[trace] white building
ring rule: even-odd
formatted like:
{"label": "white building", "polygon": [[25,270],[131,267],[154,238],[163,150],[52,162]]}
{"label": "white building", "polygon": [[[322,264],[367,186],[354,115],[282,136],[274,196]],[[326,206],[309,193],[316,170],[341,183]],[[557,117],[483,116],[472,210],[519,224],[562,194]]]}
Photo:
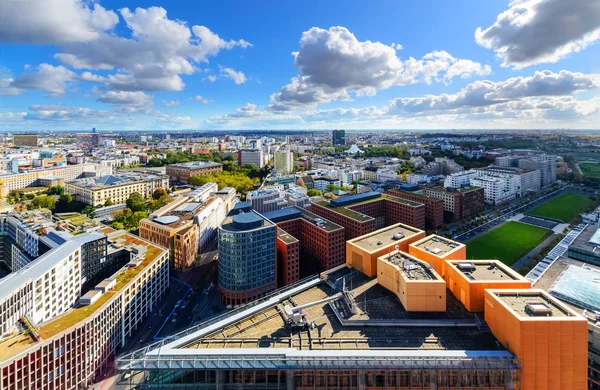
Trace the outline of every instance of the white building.
{"label": "white building", "polygon": [[274,168],[281,172],[288,173],[293,172],[294,165],[293,160],[293,156],[290,150],[286,148],[283,148],[276,152],[275,151],[274,160]]}
{"label": "white building", "polygon": [[515,199],[517,194],[518,181],[519,181],[517,177],[504,177],[488,175],[483,176],[470,179],[470,184],[473,186],[482,187],[484,190],[484,201],[489,204],[496,205]]}
{"label": "white building", "polygon": [[481,176],[485,176],[489,174],[498,177],[511,178],[516,178],[517,182],[517,196],[525,195],[528,193],[540,191],[541,185],[541,180],[540,171],[536,169],[525,169],[503,166],[504,167],[492,166],[478,170]]}
{"label": "white building", "polygon": [[541,154],[542,155],[529,156],[525,158],[519,160],[519,168],[540,169],[540,178],[542,187],[549,186],[556,183],[556,170],[557,164],[555,155],[551,155]]}
{"label": "white building", "polygon": [[261,169],[266,163],[262,149],[239,149],[238,152],[238,165],[242,166],[248,164],[255,164]]}
{"label": "white building", "polygon": [[377,181],[383,182],[388,181],[400,181],[402,180],[401,176],[397,174],[395,170],[391,169],[380,169],[377,171],[377,175],[376,177]]}
{"label": "white building", "polygon": [[474,170],[467,171],[463,171],[451,174],[446,177],[444,183],[444,188],[453,187],[458,187],[470,184],[471,179],[475,178],[479,176],[479,172]]}

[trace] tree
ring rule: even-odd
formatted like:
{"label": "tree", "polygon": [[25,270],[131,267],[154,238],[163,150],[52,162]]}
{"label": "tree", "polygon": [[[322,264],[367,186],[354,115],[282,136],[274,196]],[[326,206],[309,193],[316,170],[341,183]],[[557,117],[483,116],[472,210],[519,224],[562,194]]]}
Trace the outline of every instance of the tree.
{"label": "tree", "polygon": [[307,196],[311,197],[315,196],[319,196],[323,194],[323,192],[315,189],[310,189],[308,190],[307,191]]}
{"label": "tree", "polygon": [[95,216],[95,207],[90,205],[88,205],[84,207],[81,212],[90,218],[94,218]]}
{"label": "tree", "polygon": [[152,195],[152,198],[156,200],[160,199],[162,196],[166,196],[168,195],[166,190],[162,188],[159,188],[155,190]]}
{"label": "tree", "polygon": [[66,205],[72,202],[73,200],[73,199],[72,195],[68,194],[61,194],[59,198],[59,203]]}
{"label": "tree", "polygon": [[125,227],[123,223],[121,222],[113,221],[110,226],[114,229],[117,230],[123,230]]}
{"label": "tree", "polygon": [[332,192],[335,191],[336,187],[334,184],[330,183],[328,184],[327,184],[325,189],[327,193],[328,192]]}
{"label": "tree", "polygon": [[106,200],[104,204],[105,207],[108,207],[113,205],[114,204],[112,200],[110,198]]}
{"label": "tree", "polygon": [[46,208],[51,210],[55,208],[56,203],[56,199],[51,196],[43,195],[45,196],[40,196],[33,199],[30,205],[32,209]]}
{"label": "tree", "polygon": [[130,229],[137,229],[139,226],[139,222],[143,219],[147,217],[148,217],[149,213],[145,211],[137,211],[139,212],[134,212],[131,216],[126,222],[126,226]]}
{"label": "tree", "polygon": [[50,195],[63,195],[64,193],[64,188],[61,186],[57,185],[57,186],[50,187],[47,191],[47,194]]}
{"label": "tree", "polygon": [[147,210],[146,209],[145,199],[142,196],[142,195],[137,192],[133,192],[129,197],[126,202],[127,206],[127,208],[132,209],[130,210],[134,212]]}

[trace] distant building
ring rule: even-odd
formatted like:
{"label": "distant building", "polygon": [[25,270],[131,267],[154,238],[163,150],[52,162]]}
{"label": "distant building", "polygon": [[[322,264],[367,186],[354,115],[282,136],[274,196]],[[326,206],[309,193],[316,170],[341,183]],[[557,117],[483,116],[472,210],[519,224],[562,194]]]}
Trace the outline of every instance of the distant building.
{"label": "distant building", "polygon": [[451,187],[455,187],[466,186],[470,185],[470,179],[480,176],[478,172],[474,170],[470,170],[468,171],[462,171],[448,175],[445,179],[444,184],[445,188]]}
{"label": "distant building", "polygon": [[16,134],[14,135],[13,136],[13,145],[16,146],[20,146],[37,147],[38,145],[38,135],[36,134]]}
{"label": "distant building", "polygon": [[484,201],[484,189],[476,187],[465,187],[445,189],[441,187],[435,187],[433,188],[426,188],[421,192],[426,196],[439,199],[444,200],[444,220],[449,223],[458,221],[462,219],[471,217],[483,211],[485,206]]}
{"label": "distant building", "polygon": [[[430,176],[435,176],[442,175],[447,176],[459,172],[464,171],[464,167],[454,161],[454,160],[444,157],[442,158],[436,158],[434,162],[428,163],[423,169],[423,174]],[[411,157],[411,161],[412,159],[415,157]]]}
{"label": "distant building", "polygon": [[262,149],[239,149],[238,152],[238,165],[241,166],[248,164],[254,164],[260,168],[266,165],[264,154]]}
{"label": "distant building", "polygon": [[288,206],[287,202],[284,198],[282,192],[276,189],[270,188],[265,189],[257,190],[249,192],[246,197],[246,201],[251,204],[253,209],[259,213],[263,213],[278,210]]}
{"label": "distant building", "polygon": [[519,181],[518,177],[505,177],[487,175],[473,178],[472,178],[470,182],[473,186],[484,188],[484,201],[492,205],[498,205],[516,198],[517,194],[517,189]]}
{"label": "distant building", "polygon": [[556,183],[556,179],[557,159],[555,155],[540,154],[542,155],[537,155],[529,156],[525,158],[519,160],[519,167],[527,169],[540,169],[540,176],[541,186],[544,187],[549,186]]}
{"label": "distant building", "polygon": [[294,165],[293,156],[290,150],[286,148],[283,148],[276,152],[274,158],[274,168],[280,172],[289,173],[294,171]]}
{"label": "distant building", "polygon": [[101,138],[100,134],[96,133],[76,133],[76,140],[77,148],[85,152],[86,153],[90,153],[94,148],[98,147],[101,143]]}
{"label": "distant building", "polygon": [[444,222],[444,200],[426,196],[422,194],[392,189],[388,191],[388,194],[401,198],[425,204],[425,217],[426,227],[429,229],[439,229]]}
{"label": "distant building", "polygon": [[191,162],[168,165],[166,168],[166,174],[169,176],[170,180],[176,182],[189,183],[189,177],[221,172],[223,171],[223,164],[209,161],[194,161],[196,162]]}
{"label": "distant building", "polygon": [[332,133],[332,145],[335,146],[342,146],[346,144],[346,139],[345,130],[333,130]]}

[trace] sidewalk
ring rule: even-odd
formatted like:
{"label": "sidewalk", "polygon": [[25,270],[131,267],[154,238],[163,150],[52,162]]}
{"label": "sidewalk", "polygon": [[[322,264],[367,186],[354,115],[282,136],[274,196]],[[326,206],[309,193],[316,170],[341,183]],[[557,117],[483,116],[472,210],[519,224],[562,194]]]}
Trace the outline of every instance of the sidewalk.
{"label": "sidewalk", "polygon": [[517,261],[511,265],[511,268],[516,271],[522,268],[537,254],[551,242],[558,234],[554,233],[533,249],[527,254]]}

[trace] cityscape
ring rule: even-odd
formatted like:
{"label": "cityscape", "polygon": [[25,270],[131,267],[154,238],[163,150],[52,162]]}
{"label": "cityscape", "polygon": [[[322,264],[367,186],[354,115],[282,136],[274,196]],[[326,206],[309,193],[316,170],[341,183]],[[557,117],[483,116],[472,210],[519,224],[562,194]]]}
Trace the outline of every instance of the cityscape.
{"label": "cityscape", "polygon": [[599,75],[600,1],[531,0],[366,2],[357,0],[322,2],[129,2],[122,0],[0,0],[0,339],[0,390],[290,389],[600,390],[600,126]]}

